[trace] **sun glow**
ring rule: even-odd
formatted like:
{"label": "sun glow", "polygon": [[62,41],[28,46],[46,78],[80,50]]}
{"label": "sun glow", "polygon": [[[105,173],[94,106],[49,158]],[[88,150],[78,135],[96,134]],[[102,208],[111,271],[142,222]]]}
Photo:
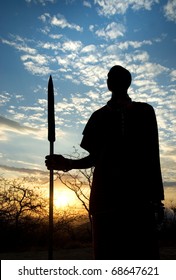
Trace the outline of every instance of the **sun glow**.
{"label": "sun glow", "polygon": [[64,208],[69,206],[73,206],[77,202],[74,194],[68,191],[62,190],[64,191],[56,191],[54,197],[55,195],[54,202],[55,207],[60,208]]}

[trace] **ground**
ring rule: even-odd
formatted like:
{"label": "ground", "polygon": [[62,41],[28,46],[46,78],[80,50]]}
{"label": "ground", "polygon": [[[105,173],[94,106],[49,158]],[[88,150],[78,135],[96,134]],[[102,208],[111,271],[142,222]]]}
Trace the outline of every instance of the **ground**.
{"label": "ground", "polygon": [[[53,259],[56,260],[89,260],[93,259],[92,249],[90,245],[86,247],[82,247],[76,248],[60,249],[54,250],[53,255]],[[31,248],[30,250],[22,252],[6,252],[0,253],[1,260],[47,260],[48,258],[48,254],[47,250],[38,250],[34,248]],[[176,260],[176,244],[170,244],[166,246],[162,245],[160,249],[160,255],[162,260]]]}

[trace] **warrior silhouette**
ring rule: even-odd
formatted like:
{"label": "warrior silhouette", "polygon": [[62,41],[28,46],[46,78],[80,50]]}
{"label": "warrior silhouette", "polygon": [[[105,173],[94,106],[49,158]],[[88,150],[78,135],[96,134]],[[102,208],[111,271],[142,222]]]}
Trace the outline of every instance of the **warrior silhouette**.
{"label": "warrior silhouette", "polygon": [[128,94],[128,88],[130,87],[132,79],[130,72],[121,66],[115,65],[110,70],[108,74],[107,83],[108,88],[112,93],[111,99],[107,103],[107,104],[93,113],[87,123],[83,132],[81,147],[90,153],[84,158],[74,160],[66,158],[61,155],[46,156],[46,165],[48,169],[53,168],[53,169],[67,171],[71,169],[83,169],[95,166],[90,197],[90,212],[92,219],[92,227],[94,255],[94,259],[159,259],[159,252],[156,227],[156,212],[160,217],[163,212],[163,205],[161,202],[164,198],[163,186],[160,163],[158,133],[157,122],[154,110],[152,106],[146,103],[132,101]]}

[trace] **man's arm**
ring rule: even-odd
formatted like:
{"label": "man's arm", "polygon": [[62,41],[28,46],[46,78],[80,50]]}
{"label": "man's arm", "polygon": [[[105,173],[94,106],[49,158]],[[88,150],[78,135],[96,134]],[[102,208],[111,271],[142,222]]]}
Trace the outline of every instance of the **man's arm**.
{"label": "man's arm", "polygon": [[56,155],[56,154],[54,155],[50,155],[46,156],[46,158],[45,163],[48,169],[59,170],[66,172],[72,169],[86,169],[94,166],[95,162],[94,157],[89,154],[89,155],[83,158],[79,159],[70,159],[66,158],[61,155]]}

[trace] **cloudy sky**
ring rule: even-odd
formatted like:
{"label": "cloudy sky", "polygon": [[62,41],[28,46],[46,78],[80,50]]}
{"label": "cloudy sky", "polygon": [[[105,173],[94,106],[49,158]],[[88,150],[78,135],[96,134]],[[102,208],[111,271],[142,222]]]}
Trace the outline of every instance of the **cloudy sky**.
{"label": "cloudy sky", "polygon": [[172,185],[176,180],[176,89],[176,0],[37,0],[8,0],[0,2],[0,33],[1,37],[0,54],[0,174],[31,174],[38,170],[45,171],[44,160],[45,155],[49,153],[49,145],[47,139],[47,86],[49,75],[52,75],[54,84],[57,137],[55,145],[55,153],[72,154],[74,145],[78,149],[82,136],[82,131],[92,112],[106,103],[110,97],[106,84],[107,73],[113,65],[120,64],[131,71],[134,80],[128,94],[135,101],[148,102],[155,108],[158,121],[162,170],[164,180],[166,185]]}

